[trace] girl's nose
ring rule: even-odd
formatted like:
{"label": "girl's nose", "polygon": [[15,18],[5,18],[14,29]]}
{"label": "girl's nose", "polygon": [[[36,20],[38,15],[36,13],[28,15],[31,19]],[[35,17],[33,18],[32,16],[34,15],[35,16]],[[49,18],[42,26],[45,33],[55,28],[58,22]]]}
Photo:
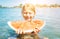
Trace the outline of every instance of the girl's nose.
{"label": "girl's nose", "polygon": [[27,12],[27,16],[30,16],[29,12],[28,14]]}

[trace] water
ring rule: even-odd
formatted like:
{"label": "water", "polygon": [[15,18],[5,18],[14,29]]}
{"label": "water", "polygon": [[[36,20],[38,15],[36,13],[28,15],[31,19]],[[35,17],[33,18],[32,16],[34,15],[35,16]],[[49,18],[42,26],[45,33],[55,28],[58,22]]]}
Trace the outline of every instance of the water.
{"label": "water", "polygon": [[[38,33],[40,37],[43,36],[44,37],[48,37],[50,39],[60,39],[60,8],[39,8],[41,9],[36,9],[36,15],[34,19],[39,19],[47,21],[46,22],[46,24],[44,28]],[[17,35],[14,30],[13,30],[9,27],[7,23],[8,21],[19,20],[23,20],[23,18],[21,14],[21,8],[0,8],[0,39],[6,39],[11,36],[12,36],[16,37]]]}

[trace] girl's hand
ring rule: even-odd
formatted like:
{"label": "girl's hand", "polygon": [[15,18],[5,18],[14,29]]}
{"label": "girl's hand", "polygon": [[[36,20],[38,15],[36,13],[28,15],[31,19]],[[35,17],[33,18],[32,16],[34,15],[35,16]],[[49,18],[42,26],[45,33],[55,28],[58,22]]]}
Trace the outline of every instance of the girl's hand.
{"label": "girl's hand", "polygon": [[36,29],[32,32],[30,32],[26,33],[22,31],[19,29],[15,32],[18,34],[31,34],[32,33],[37,34],[40,30],[38,28],[34,28]]}
{"label": "girl's hand", "polygon": [[22,32],[19,28],[16,32],[18,34],[30,34],[32,32],[27,32],[27,33],[23,31]]}
{"label": "girl's hand", "polygon": [[37,28],[35,28],[34,33],[37,34],[40,30]]}
{"label": "girl's hand", "polygon": [[35,28],[35,32],[39,33],[37,32],[41,31],[37,28]]}
{"label": "girl's hand", "polygon": [[17,29],[16,33],[18,34],[22,34],[22,31],[19,29]]}

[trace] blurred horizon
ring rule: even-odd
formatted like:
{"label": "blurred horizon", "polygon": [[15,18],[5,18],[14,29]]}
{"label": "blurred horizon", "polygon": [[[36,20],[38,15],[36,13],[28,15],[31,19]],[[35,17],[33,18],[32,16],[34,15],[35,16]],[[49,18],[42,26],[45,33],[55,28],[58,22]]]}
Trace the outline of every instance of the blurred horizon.
{"label": "blurred horizon", "polygon": [[60,0],[22,0],[24,1],[20,0],[0,0],[0,5],[8,7],[18,6],[20,4],[30,3],[35,4],[60,4]]}

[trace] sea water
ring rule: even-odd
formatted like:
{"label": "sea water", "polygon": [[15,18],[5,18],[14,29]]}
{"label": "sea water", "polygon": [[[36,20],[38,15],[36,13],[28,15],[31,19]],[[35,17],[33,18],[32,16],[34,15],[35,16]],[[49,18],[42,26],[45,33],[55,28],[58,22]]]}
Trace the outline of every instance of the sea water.
{"label": "sea water", "polygon": [[[46,24],[45,24],[44,28],[41,29],[39,33],[38,32],[39,37],[48,37],[50,39],[60,39],[60,8],[37,8],[36,11],[36,15],[34,19],[39,19],[44,20]],[[24,20],[21,13],[21,8],[0,8],[0,39],[8,39],[8,37],[17,37],[17,35],[14,30],[11,29],[7,23],[9,21],[20,20]]]}

